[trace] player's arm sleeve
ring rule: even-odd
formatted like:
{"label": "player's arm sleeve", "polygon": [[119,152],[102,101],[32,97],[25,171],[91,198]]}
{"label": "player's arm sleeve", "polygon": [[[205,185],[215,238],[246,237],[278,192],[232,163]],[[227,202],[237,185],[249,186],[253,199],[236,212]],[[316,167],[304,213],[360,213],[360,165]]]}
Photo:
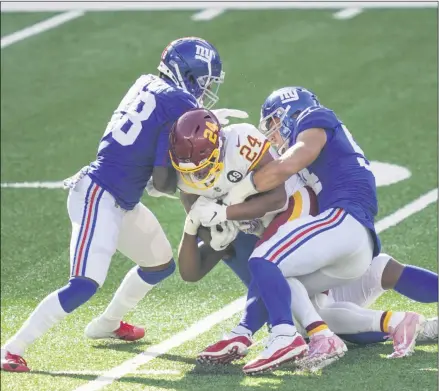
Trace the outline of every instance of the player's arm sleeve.
{"label": "player's arm sleeve", "polygon": [[169,137],[170,131],[172,124],[168,123],[162,128],[158,137],[155,154],[155,159],[154,166],[167,167],[172,167],[172,166],[169,154]]}
{"label": "player's arm sleeve", "polygon": [[162,107],[166,107],[166,112],[162,112],[164,126],[161,130],[157,141],[156,152],[156,156],[154,166],[168,167],[172,166],[169,154],[169,137],[172,126],[177,119],[186,112],[197,107],[198,104],[194,97],[189,94],[184,94],[181,92],[174,92],[165,97],[166,101],[162,100],[160,103]]}
{"label": "player's arm sleeve", "polygon": [[156,147],[155,159],[153,171],[153,185],[158,191],[169,194],[174,194],[177,187],[177,175],[175,170],[172,166],[169,154],[169,136],[173,123],[185,112],[196,107],[197,103],[193,97],[184,95],[177,95],[169,96],[169,100],[172,104],[169,108],[168,114],[166,119],[164,119],[165,123],[159,134]]}
{"label": "player's arm sleeve", "polygon": [[338,119],[333,111],[323,107],[311,107],[311,108],[304,110],[299,116],[297,120],[296,133],[299,134],[304,131],[315,128],[320,129],[324,129],[327,137],[327,141],[330,141],[336,128],[341,124],[341,121]]}
{"label": "player's arm sleeve", "polygon": [[161,192],[168,194],[174,194],[177,186],[177,176],[175,170],[172,166],[169,155],[169,131],[170,127],[169,125],[165,125],[160,132],[156,146],[155,159],[152,177],[154,188]]}

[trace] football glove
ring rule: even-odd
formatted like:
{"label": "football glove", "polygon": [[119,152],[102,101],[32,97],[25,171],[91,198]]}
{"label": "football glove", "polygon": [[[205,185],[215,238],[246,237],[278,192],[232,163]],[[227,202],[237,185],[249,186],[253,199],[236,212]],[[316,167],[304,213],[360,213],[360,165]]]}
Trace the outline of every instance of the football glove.
{"label": "football glove", "polygon": [[229,121],[228,117],[230,117],[244,119],[248,118],[248,114],[245,112],[240,110],[232,109],[217,109],[215,110],[211,110],[211,111],[216,117],[221,125],[228,125]]}
{"label": "football glove", "polygon": [[218,204],[217,205],[216,201],[202,196],[200,196],[192,206],[190,213],[191,215],[200,220],[202,225],[206,227],[211,227],[226,221],[227,220],[227,216],[226,212],[227,206]]}
{"label": "football glove", "polygon": [[211,239],[210,246],[216,251],[220,251],[224,250],[228,247],[230,243],[234,241],[239,231],[233,222],[223,222],[222,224],[216,225],[211,228]]}
{"label": "football glove", "polygon": [[252,234],[261,237],[265,229],[264,225],[261,219],[253,219],[255,220],[241,221],[237,222],[238,228],[238,229],[247,234]]}
{"label": "football glove", "polygon": [[150,197],[167,197],[173,199],[178,199],[178,197],[158,191],[155,187],[154,188],[152,176],[148,181],[146,186],[145,189]]}
{"label": "football glove", "polygon": [[198,229],[199,228],[201,224],[199,220],[194,216],[190,216],[190,214],[188,214],[185,221],[184,228],[184,232],[188,234],[193,236],[197,235]]}

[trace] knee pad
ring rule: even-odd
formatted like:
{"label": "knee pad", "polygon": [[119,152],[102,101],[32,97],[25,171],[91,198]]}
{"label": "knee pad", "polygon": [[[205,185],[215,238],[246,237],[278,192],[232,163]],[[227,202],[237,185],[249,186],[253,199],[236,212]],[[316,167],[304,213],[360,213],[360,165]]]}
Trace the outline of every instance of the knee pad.
{"label": "knee pad", "polygon": [[173,274],[176,268],[176,265],[174,259],[171,259],[170,263],[168,267],[164,269],[155,271],[148,271],[142,270],[139,266],[137,270],[138,274],[142,279],[142,280],[151,285],[155,285],[166,278]]}
{"label": "knee pad", "polygon": [[97,282],[87,278],[83,278],[73,277],[66,286],[58,290],[58,295],[61,306],[65,312],[69,313],[76,309],[87,301],[96,293],[98,286]]}

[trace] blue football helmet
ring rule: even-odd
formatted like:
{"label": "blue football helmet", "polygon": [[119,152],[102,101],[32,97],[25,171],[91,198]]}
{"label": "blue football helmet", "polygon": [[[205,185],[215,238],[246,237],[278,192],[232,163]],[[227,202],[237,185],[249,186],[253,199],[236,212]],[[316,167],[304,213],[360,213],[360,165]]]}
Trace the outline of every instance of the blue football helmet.
{"label": "blue football helmet", "polygon": [[195,37],[184,37],[176,40],[170,43],[165,49],[162,54],[158,70],[170,79],[177,85],[194,96],[202,107],[209,109],[219,100],[218,93],[219,87],[224,81],[225,74],[222,70],[222,63],[218,52],[215,47],[205,40]]}
{"label": "blue football helmet", "polygon": [[317,106],[321,106],[316,95],[303,87],[284,87],[271,93],[265,101],[261,108],[261,118],[259,128],[260,132],[266,136],[277,150],[279,154],[283,154],[289,146],[289,138],[294,128],[296,120],[300,113],[308,107]]}

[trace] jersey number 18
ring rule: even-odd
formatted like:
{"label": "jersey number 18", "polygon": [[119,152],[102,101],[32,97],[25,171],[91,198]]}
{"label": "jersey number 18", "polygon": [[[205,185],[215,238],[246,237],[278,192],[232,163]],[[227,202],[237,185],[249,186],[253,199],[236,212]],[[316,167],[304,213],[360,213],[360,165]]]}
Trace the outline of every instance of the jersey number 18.
{"label": "jersey number 18", "polygon": [[139,77],[137,82],[132,86],[119,105],[115,112],[104,133],[104,137],[110,133],[113,139],[123,146],[128,146],[134,144],[142,129],[142,122],[148,120],[152,113],[156,107],[156,101],[155,96],[148,91],[143,90],[146,81]]}

